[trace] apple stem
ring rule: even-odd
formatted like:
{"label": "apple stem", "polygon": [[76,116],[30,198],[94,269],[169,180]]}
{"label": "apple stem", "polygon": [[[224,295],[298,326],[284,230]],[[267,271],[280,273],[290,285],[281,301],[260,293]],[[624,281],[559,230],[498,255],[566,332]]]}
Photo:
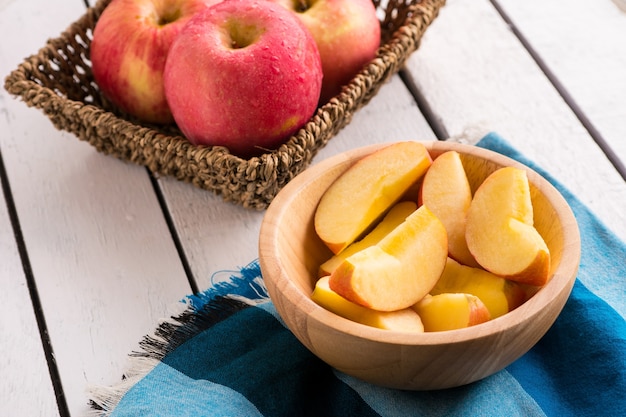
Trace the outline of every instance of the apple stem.
{"label": "apple stem", "polygon": [[166,12],[159,15],[157,19],[157,22],[158,26],[164,26],[173,22],[177,20],[181,17],[180,14],[180,10],[171,10]]}
{"label": "apple stem", "polygon": [[308,0],[296,0],[296,8],[295,6],[296,11],[301,13],[304,12],[309,9],[309,4]]}

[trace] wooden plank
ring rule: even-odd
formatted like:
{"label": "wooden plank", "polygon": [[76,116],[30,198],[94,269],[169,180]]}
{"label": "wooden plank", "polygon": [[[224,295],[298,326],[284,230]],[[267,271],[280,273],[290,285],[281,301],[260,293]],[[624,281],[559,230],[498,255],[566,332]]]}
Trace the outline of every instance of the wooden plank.
{"label": "wooden plank", "polygon": [[626,101],[626,26],[626,10],[622,11],[615,3],[609,0],[601,0],[593,3],[593,7],[589,7],[589,3],[582,0],[562,1],[546,1],[532,0],[523,2],[508,0],[497,1],[516,27],[529,42],[576,103],[584,112],[594,126],[621,160],[626,165]]}
{"label": "wooden plank", "polygon": [[421,90],[435,112],[441,119],[450,134],[461,135],[467,130],[482,132],[492,130],[499,133],[525,154],[551,173],[571,190],[622,238],[626,240],[626,217],[623,208],[626,204],[626,184],[513,34],[488,0],[467,2],[458,0],[450,0],[424,37],[419,53],[410,57],[407,67],[415,83]]}
{"label": "wooden plank", "polygon": [[[210,193],[168,178],[158,180],[161,187],[185,252],[200,289],[208,287],[215,281],[229,276],[229,271],[245,265],[258,257],[258,236],[261,222],[264,213],[227,203]],[[321,150],[314,160],[313,164],[336,153],[372,143],[402,140],[437,140],[399,77],[395,76],[389,83],[383,86],[369,104],[356,113],[351,123],[347,126]]]}
{"label": "wooden plank", "polygon": [[23,269],[4,198],[0,200],[0,272],[0,280],[2,287],[0,294],[0,365],[2,376],[0,380],[0,416],[14,416],[19,409],[20,415],[34,416],[38,415],[59,416],[54,392],[47,366],[46,360]]}
{"label": "wooden plank", "polygon": [[[142,336],[152,331],[160,318],[168,315],[168,308],[191,290],[146,170],[98,153],[89,145],[79,141],[71,134],[55,131],[43,114],[9,97],[4,90],[0,94],[0,132],[0,143],[32,268],[35,277],[69,410],[74,415],[85,415],[87,408],[87,384],[111,384],[117,382],[128,365],[127,354],[136,349]],[[40,1],[25,0],[8,4],[0,13],[0,24],[3,39],[19,39],[21,42],[4,42],[0,51],[0,73],[7,74],[27,55],[35,53],[47,38],[56,36],[86,10],[82,1],[72,0],[50,7]],[[23,378],[38,370],[28,365],[21,371]]]}

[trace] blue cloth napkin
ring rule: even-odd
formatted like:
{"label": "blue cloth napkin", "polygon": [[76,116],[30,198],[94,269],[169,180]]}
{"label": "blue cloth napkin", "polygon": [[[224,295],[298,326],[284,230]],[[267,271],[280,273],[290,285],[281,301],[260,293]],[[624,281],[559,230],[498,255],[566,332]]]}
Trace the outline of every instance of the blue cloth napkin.
{"label": "blue cloth napkin", "polygon": [[582,257],[578,277],[570,297],[563,311],[547,334],[525,355],[502,371],[475,383],[452,389],[423,392],[412,392],[383,388],[363,382],[334,370],[312,355],[283,325],[267,295],[258,262],[254,261],[240,271],[202,293],[188,296],[183,302],[186,309],[181,315],[163,323],[141,342],[142,351],[133,354],[136,365],[118,386],[94,390],[90,401],[97,415],[117,417],[128,416],[323,416],[354,417],[440,416],[626,416],[626,245],[591,213],[579,200],[544,171],[520,154],[495,133],[482,138],[478,145],[509,156],[535,169],[555,185],[570,204],[579,224],[582,242]]}

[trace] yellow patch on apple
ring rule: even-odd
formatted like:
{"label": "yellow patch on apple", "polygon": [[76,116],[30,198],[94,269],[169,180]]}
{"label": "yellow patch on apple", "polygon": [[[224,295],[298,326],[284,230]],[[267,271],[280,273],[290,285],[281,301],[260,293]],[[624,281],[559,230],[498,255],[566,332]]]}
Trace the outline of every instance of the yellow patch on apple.
{"label": "yellow patch on apple", "polygon": [[425,146],[418,142],[407,141],[395,143],[379,150],[358,161],[342,174],[328,189],[322,197],[316,210],[314,221],[316,233],[334,254],[339,253],[361,236],[423,175],[430,166],[432,160]]}
{"label": "yellow patch on apple", "polygon": [[420,318],[416,311],[410,308],[391,312],[385,312],[377,311],[358,305],[347,300],[339,295],[330,288],[329,283],[329,276],[325,276],[318,280],[311,296],[312,300],[324,308],[335,314],[358,323],[382,329],[398,331],[413,332],[423,332],[424,328]]}
{"label": "yellow patch on apple", "polygon": [[162,78],[159,73],[152,75],[153,79],[148,78],[153,70],[147,63],[144,57],[129,56],[121,59],[120,68],[120,72],[128,74],[128,78],[134,80],[134,88],[127,93],[133,95],[132,99],[136,102],[136,106],[138,114],[143,114],[149,112],[154,105],[151,101],[154,90],[155,79],[162,83]]}

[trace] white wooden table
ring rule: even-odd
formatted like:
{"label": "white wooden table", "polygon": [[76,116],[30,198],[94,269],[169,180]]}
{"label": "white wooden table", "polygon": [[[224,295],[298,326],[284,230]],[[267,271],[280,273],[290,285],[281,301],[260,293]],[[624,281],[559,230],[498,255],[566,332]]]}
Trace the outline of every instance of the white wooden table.
{"label": "white wooden table", "polygon": [[[0,176],[2,180],[0,207],[0,416],[81,416],[88,413],[86,388],[91,384],[108,385],[118,382],[127,365],[127,357],[186,294],[209,287],[216,272],[240,268],[257,257],[257,237],[263,213],[233,206],[210,193],[169,178],[152,179],[146,169],[101,154],[69,134],[55,130],[46,116],[0,90]],[[449,0],[405,67],[316,158],[316,162],[340,151],[373,142],[413,139],[430,140],[461,136],[473,141],[489,130],[496,131],[567,186],[622,238],[626,241],[626,172],[626,8],[621,0]],[[3,78],[23,60],[85,12],[86,0],[0,0],[0,74]]]}

